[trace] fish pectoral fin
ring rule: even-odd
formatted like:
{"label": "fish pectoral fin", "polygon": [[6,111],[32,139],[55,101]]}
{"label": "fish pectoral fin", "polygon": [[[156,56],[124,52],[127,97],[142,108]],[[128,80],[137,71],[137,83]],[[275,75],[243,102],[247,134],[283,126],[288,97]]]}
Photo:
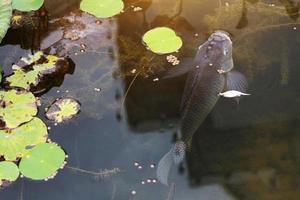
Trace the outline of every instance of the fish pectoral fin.
{"label": "fish pectoral fin", "polygon": [[247,81],[244,75],[241,73],[237,71],[234,70],[229,72],[226,75],[226,90],[233,90],[238,91],[243,93],[247,93],[246,92],[248,85]]}
{"label": "fish pectoral fin", "polygon": [[169,68],[160,75],[158,76],[162,79],[174,78],[185,74],[189,72],[191,70],[195,68],[197,66],[194,63],[194,59],[192,58],[185,58],[179,65]]}

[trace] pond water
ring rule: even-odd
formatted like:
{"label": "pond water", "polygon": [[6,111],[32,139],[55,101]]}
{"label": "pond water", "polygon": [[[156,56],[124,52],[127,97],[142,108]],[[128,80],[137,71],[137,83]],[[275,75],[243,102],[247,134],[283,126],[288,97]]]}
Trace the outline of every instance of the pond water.
{"label": "pond water", "polygon": [[[41,97],[40,117],[50,126],[49,137],[62,146],[68,155],[66,167],[58,172],[55,178],[47,181],[33,181],[21,177],[11,185],[0,190],[0,200],[79,200],[83,199],[96,200],[102,199],[115,200],[135,199],[154,200],[230,200],[234,199],[257,200],[295,200],[300,198],[300,84],[300,62],[299,51],[300,45],[299,6],[291,0],[261,1],[247,0],[125,0],[125,11],[108,22],[103,20],[103,34],[86,42],[90,45],[95,45],[95,50],[68,54],[75,64],[74,74],[67,74],[59,87],[54,87]],[[233,42],[233,57],[236,69],[245,75],[249,84],[248,92],[251,96],[241,99],[239,103],[229,99],[220,99],[193,137],[191,146],[188,150],[183,165],[172,167],[169,177],[170,187],[159,183],[156,178],[156,168],[159,160],[173,146],[175,128],[179,120],[179,108],[186,77],[182,76],[169,79],[154,81],[158,72],[173,67],[166,61],[166,55],[156,55],[145,49],[141,41],[142,34],[156,26],[167,26],[172,28],[183,38],[183,46],[178,53],[172,53],[182,62],[186,59],[194,56],[198,48],[214,30],[220,29],[230,32]],[[12,64],[22,56],[38,50],[41,44],[54,30],[41,25],[33,31],[27,28],[10,30],[0,46],[0,64],[4,67],[5,75],[10,73]],[[60,97],[73,97],[81,102],[81,112],[77,117],[65,123],[56,125],[45,118],[44,110],[54,99]],[[44,2],[51,18],[61,17],[78,7],[80,0],[51,0]],[[143,9],[134,10],[135,6]]]}

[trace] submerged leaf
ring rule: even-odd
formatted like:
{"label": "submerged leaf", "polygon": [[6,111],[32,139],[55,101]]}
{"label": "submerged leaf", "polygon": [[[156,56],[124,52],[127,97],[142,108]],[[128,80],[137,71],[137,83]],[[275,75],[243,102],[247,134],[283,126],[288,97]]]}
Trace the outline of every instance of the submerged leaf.
{"label": "submerged leaf", "polygon": [[82,0],[80,5],[80,9],[93,15],[100,18],[106,18],[111,17],[115,15],[120,13],[124,7],[124,4],[122,0]]}
{"label": "submerged leaf", "polygon": [[40,93],[44,92],[48,89],[55,84],[55,80],[58,79],[65,74],[68,70],[69,64],[66,59],[57,57],[52,55],[44,55],[43,52],[37,52],[36,54],[28,56],[30,58],[21,58],[21,61],[13,66],[13,74],[5,78],[5,84],[11,87],[20,87],[30,91],[34,93]]}
{"label": "submerged leaf", "polygon": [[26,177],[36,180],[41,180],[53,177],[56,173],[58,169],[59,169],[63,166],[65,158],[65,153],[59,146],[54,143],[46,143],[44,144],[40,144],[34,147],[30,150],[28,152],[21,160],[19,167],[22,174]]}
{"label": "submerged leaf", "polygon": [[80,104],[75,99],[69,98],[65,98],[63,99],[59,99],[54,102],[47,110],[46,115],[48,119],[55,121],[55,122],[60,123],[66,120],[68,120],[74,117],[80,110]]}
{"label": "submerged leaf", "polygon": [[18,127],[21,124],[30,121],[37,113],[37,109],[36,100],[33,94],[30,92],[24,90],[20,90],[12,89],[10,90],[0,90],[0,129],[8,128],[10,129]]}
{"label": "submerged leaf", "polygon": [[44,0],[13,0],[12,3],[12,5],[13,9],[14,9],[25,12],[32,11],[34,11],[40,9],[44,2]]}
{"label": "submerged leaf", "polygon": [[33,146],[37,144],[44,143],[46,142],[47,136],[48,135],[47,128],[43,121],[38,118],[33,118],[31,121],[22,125],[17,128],[9,130],[0,130],[0,154],[2,157],[3,155],[6,160],[16,160],[16,158],[21,157]]}
{"label": "submerged leaf", "polygon": [[147,46],[149,49],[155,53],[161,54],[165,54],[174,52],[181,48],[182,44],[182,42],[181,38],[176,35],[175,31],[169,28],[165,27],[159,27],[151,30],[145,33],[143,37],[143,41]]}
{"label": "submerged leaf", "polygon": [[4,161],[0,162],[0,187],[3,180],[9,181],[11,182],[16,180],[18,178],[19,174],[19,170],[15,163],[7,161]]}
{"label": "submerged leaf", "polygon": [[12,11],[11,0],[1,0],[0,3],[0,42],[1,42],[5,35],[10,25],[11,15],[12,17]]}

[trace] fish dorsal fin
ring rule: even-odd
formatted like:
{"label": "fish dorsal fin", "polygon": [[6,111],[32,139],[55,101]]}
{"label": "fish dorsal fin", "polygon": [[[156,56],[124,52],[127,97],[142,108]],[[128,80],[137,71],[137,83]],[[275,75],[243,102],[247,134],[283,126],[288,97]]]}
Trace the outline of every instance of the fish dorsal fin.
{"label": "fish dorsal fin", "polygon": [[248,85],[247,81],[244,75],[241,73],[237,71],[234,70],[229,72],[226,75],[226,90],[233,90],[238,91],[244,93],[246,92]]}

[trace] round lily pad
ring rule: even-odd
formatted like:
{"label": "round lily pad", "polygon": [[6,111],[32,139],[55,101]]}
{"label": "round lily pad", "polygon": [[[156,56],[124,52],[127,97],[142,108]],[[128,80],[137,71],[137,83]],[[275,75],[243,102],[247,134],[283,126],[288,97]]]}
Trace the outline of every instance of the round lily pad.
{"label": "round lily pad", "polygon": [[10,90],[0,90],[0,129],[8,128],[10,129],[18,127],[21,124],[30,121],[37,113],[36,97],[30,92],[24,90],[18,89],[12,89]]}
{"label": "round lily pad", "polygon": [[111,17],[118,14],[123,10],[124,6],[124,4],[122,0],[82,0],[80,5],[80,9],[85,12],[87,12],[99,18],[106,18]]}
{"label": "round lily pad", "polygon": [[7,161],[4,161],[0,162],[0,187],[3,180],[9,181],[11,182],[16,180],[18,178],[19,174],[19,169],[16,165],[15,163]]}
{"label": "round lily pad", "polygon": [[31,121],[22,125],[17,128],[9,130],[0,130],[0,155],[3,156],[7,160],[13,161],[17,159],[15,158],[21,157],[31,148],[36,144],[45,143],[47,139],[48,132],[46,126],[42,120],[38,118],[33,118]]}
{"label": "round lily pad", "polygon": [[175,31],[167,27],[159,27],[151,30],[145,33],[143,37],[143,41],[148,48],[155,53],[161,54],[165,54],[174,52],[181,48],[182,44],[183,44],[181,39],[180,37],[176,35]]}
{"label": "round lily pad", "polygon": [[5,35],[10,25],[10,21],[12,16],[12,11],[11,0],[1,0],[0,3],[0,42],[1,42]]}
{"label": "round lily pad", "polygon": [[46,117],[50,120],[52,120],[58,123],[60,123],[66,120],[68,120],[72,118],[77,114],[79,113],[80,109],[80,104],[77,100],[70,98],[65,98],[61,99],[58,99],[55,101],[53,103],[47,110],[46,113]]}
{"label": "round lily pad", "polygon": [[30,150],[28,152],[21,160],[19,166],[20,172],[26,177],[36,180],[41,180],[53,177],[56,174],[57,170],[63,166],[65,158],[65,153],[57,144],[53,143],[46,143],[44,144],[40,144],[36,146]]}
{"label": "round lily pad", "polygon": [[32,11],[34,11],[40,9],[44,2],[44,0],[13,0],[12,3],[12,5],[13,9],[14,9],[25,12]]}

